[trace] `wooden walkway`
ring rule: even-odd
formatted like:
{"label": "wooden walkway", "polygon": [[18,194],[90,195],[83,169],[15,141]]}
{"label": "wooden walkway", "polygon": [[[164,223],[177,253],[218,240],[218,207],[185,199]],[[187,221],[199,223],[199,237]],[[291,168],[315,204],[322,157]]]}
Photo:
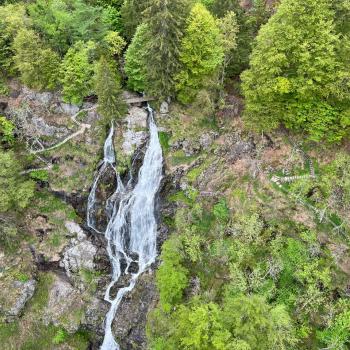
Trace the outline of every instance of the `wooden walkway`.
{"label": "wooden walkway", "polygon": [[136,104],[145,102],[154,101],[155,99],[154,97],[148,96],[144,96],[140,97],[136,97],[124,99],[127,104]]}

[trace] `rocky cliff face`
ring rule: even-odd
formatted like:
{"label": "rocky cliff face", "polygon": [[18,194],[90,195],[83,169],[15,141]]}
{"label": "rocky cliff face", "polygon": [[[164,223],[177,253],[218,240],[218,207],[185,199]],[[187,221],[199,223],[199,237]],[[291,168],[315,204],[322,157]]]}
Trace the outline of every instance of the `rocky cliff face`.
{"label": "rocky cliff face", "polygon": [[[39,167],[48,164],[49,181],[44,184],[45,198],[39,198],[37,206],[29,210],[28,216],[23,222],[24,229],[35,238],[32,244],[22,242],[20,256],[29,255],[24,268],[31,271],[27,281],[19,281],[15,274],[10,272],[12,279],[4,279],[3,290],[12,290],[11,302],[2,310],[6,322],[17,322],[20,328],[25,317],[35,317],[36,322],[62,330],[73,337],[83,330],[89,330],[89,348],[97,349],[103,335],[103,322],[108,306],[103,300],[105,289],[109,281],[110,266],[105,249],[106,245],[103,236],[90,231],[85,225],[85,217],[87,198],[94,174],[102,157],[102,146],[107,130],[99,124],[99,118],[94,104],[86,103],[81,108],[63,103],[58,95],[49,93],[36,93],[18,86],[6,102],[5,115],[16,123],[20,135],[27,144],[27,151],[36,154],[32,167]],[[197,125],[187,125],[192,117],[169,110],[169,105],[163,103],[157,116],[162,144],[165,155],[165,174],[157,206],[159,223],[158,250],[167,237],[168,229],[161,219],[174,216],[176,204],[167,198],[179,191],[188,191],[194,185],[206,196],[213,197],[219,192],[222,179],[218,174],[220,159],[233,164],[240,161],[253,167],[257,144],[251,138],[241,135],[239,131],[224,136],[220,131]],[[113,326],[114,333],[122,349],[147,349],[145,330],[147,315],[157,303],[158,297],[155,282],[155,269],[158,262],[140,278],[134,290],[123,299]],[[136,179],[148,138],[147,125],[147,113],[143,108],[133,106],[117,128],[114,140],[118,162],[118,167],[123,177],[128,178],[130,169]],[[115,176],[111,173],[106,173],[97,190],[97,228],[103,232],[107,222],[104,203],[114,190]],[[34,296],[45,293],[45,299],[40,302],[40,307],[32,307]],[[234,99],[232,113],[237,114],[241,108],[240,102]],[[196,168],[204,162],[207,166],[201,166],[201,171],[194,174]],[[86,126],[82,133],[77,133],[82,125]],[[205,159],[212,152],[209,165]],[[4,266],[10,263],[3,261]],[[124,286],[121,280],[119,287]]]}
{"label": "rocky cliff face", "polygon": [[[41,182],[33,204],[20,224],[22,236],[16,251],[6,250],[0,252],[1,277],[0,281],[1,319],[8,329],[14,327],[24,333],[22,338],[47,337],[63,334],[65,339],[56,342],[48,339],[49,348],[60,349],[64,343],[71,349],[77,348],[74,344],[80,341],[80,348],[98,349],[103,333],[103,320],[109,306],[102,299],[109,280],[110,267],[106,252],[104,237],[88,230],[85,224],[86,201],[94,174],[102,155],[102,146],[107,129],[99,124],[100,119],[94,104],[86,103],[80,108],[63,103],[59,95],[50,93],[39,93],[14,85],[10,97],[1,100],[2,113],[16,124],[18,135],[27,146],[25,152],[34,154],[29,168],[44,168],[48,173],[48,181]],[[153,271],[146,275],[142,277],[134,291],[124,301],[115,323],[115,333],[123,349],[146,349],[145,325],[147,313],[157,299]],[[127,176],[132,162],[135,175],[142,162],[143,150],[148,138],[147,125],[147,114],[142,107],[131,107],[128,114],[117,129],[115,140],[119,169]],[[114,189],[116,178],[107,174],[98,189],[97,195],[101,204],[99,210],[99,225],[102,231],[107,223],[103,204]],[[15,344],[10,336],[11,347],[21,348],[29,339],[17,339]],[[36,333],[40,325],[52,329],[50,334]],[[79,134],[80,125],[89,125]],[[85,338],[80,340],[82,332]]]}

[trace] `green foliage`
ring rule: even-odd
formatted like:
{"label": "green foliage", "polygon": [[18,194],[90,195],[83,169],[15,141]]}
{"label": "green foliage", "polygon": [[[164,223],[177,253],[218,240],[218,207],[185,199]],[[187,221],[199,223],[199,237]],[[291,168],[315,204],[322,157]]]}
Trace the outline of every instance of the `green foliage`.
{"label": "green foliage", "polygon": [[4,143],[11,145],[13,144],[15,139],[14,136],[14,131],[15,127],[14,124],[3,116],[0,115],[0,130],[1,142]]}
{"label": "green foliage", "polygon": [[31,30],[24,29],[19,31],[13,42],[13,47],[15,54],[13,58],[17,69],[20,73],[20,77],[23,83],[30,87],[38,89],[52,89],[56,87],[57,83],[59,63],[59,56],[49,48],[45,48],[41,42],[37,34]]}
{"label": "green foliage", "polygon": [[[282,305],[278,305],[274,307],[269,306],[261,296],[255,295],[249,296],[239,296],[231,298],[227,298],[224,303],[223,312],[223,322],[233,335],[234,337],[244,341],[249,345],[251,349],[262,350],[267,349],[290,350],[296,343],[296,339],[294,334],[294,330],[292,322],[288,314]],[[259,328],[259,332],[255,331]]]}
{"label": "green foliage", "polygon": [[137,29],[134,37],[126,52],[125,59],[125,66],[124,68],[128,78],[127,84],[129,88],[135,91],[142,92],[145,90],[146,80],[146,76],[147,72],[144,64],[145,56],[145,45],[146,37],[148,30],[148,26],[142,23]]}
{"label": "green foliage", "polygon": [[181,243],[177,237],[172,237],[163,244],[161,256],[162,263],[157,272],[156,278],[160,296],[160,304],[163,310],[169,312],[173,306],[181,300],[183,292],[188,283],[187,275],[188,273],[186,269],[181,264],[183,258],[181,250]]}
{"label": "green foliage", "polygon": [[332,162],[331,162],[322,169],[322,176],[319,178],[318,183],[322,192],[327,200],[329,205],[336,210],[348,210],[350,207],[350,158],[348,154],[344,153],[339,153]]}
{"label": "green foliage", "polygon": [[170,147],[169,143],[170,137],[170,136],[167,132],[161,131],[158,132],[158,137],[163,150],[165,153],[169,151]]}
{"label": "green foliage", "polygon": [[14,153],[11,151],[4,152],[0,147],[0,164],[2,165],[0,169],[0,212],[5,212],[11,209],[22,209],[27,206],[34,193],[34,182],[29,180],[25,180],[22,175],[20,175],[22,168]]}
{"label": "green foliage", "polygon": [[110,28],[110,23],[108,23],[108,14],[107,10],[100,7],[95,7],[88,5],[82,0],[73,1],[71,0],[38,0],[28,6],[28,10],[33,22],[34,28],[38,30],[49,43],[51,47],[58,51],[62,55],[66,53],[69,48],[79,41],[101,41]]}
{"label": "green foliage", "polygon": [[15,279],[23,283],[28,282],[30,278],[26,273],[20,272],[19,271],[14,274]]}
{"label": "green foliage", "polygon": [[27,16],[25,6],[22,4],[9,4],[0,7],[0,11],[1,15],[0,20],[0,71],[5,77],[5,74],[14,74],[14,69],[13,56],[14,54],[12,44],[14,38],[19,30],[23,29],[30,25],[30,21]]}
{"label": "green foliage", "polygon": [[267,8],[265,0],[255,0],[249,3],[249,10],[245,10],[241,5],[241,2],[237,0],[214,0],[210,8],[211,10],[217,17],[222,18],[227,17],[229,12],[234,12],[236,15],[239,31],[236,38],[237,43],[237,47],[234,51],[234,60],[231,60],[227,68],[227,73],[231,75],[231,76],[238,75],[249,66],[249,58],[254,43],[254,39],[261,25],[267,22],[270,12]]}
{"label": "green foliage", "polygon": [[118,32],[112,31],[108,31],[103,41],[106,47],[106,52],[113,56],[117,57],[120,56],[126,44],[125,40],[120,36]]}
{"label": "green foliage", "polygon": [[328,328],[319,333],[319,337],[321,341],[322,341],[326,344],[327,348],[337,350],[347,350],[350,343],[350,309],[346,309],[335,316]]}
{"label": "green foliage", "polygon": [[189,17],[187,21],[187,27],[181,45],[180,60],[183,66],[176,78],[177,83],[176,86],[179,101],[186,103],[193,101],[197,94],[205,85],[206,81],[216,70],[223,61],[224,54],[222,45],[220,32],[216,24],[214,19],[205,7],[198,3],[192,9]]}
{"label": "green foliage", "polygon": [[52,284],[54,280],[53,275],[49,273],[40,273],[38,277],[38,284],[32,299],[30,301],[29,308],[34,311],[37,312],[44,309],[47,305],[49,298],[49,291]]}
{"label": "green foliage", "polygon": [[92,52],[96,45],[92,42],[85,43],[81,42],[77,42],[74,46],[69,49],[62,62],[61,67],[61,81],[63,88],[63,96],[65,101],[79,105],[83,102],[83,98],[93,93],[93,83],[94,67],[92,64]]}
{"label": "green foliage", "polygon": [[146,8],[148,3],[146,0],[125,0],[121,8],[121,15],[123,26],[122,33],[127,39],[129,42],[133,38],[137,28],[142,22],[143,16],[143,12]]}
{"label": "green foliage", "polygon": [[216,219],[222,222],[226,222],[228,221],[230,212],[225,199],[223,197],[218,203],[214,205],[213,209],[213,213]]}
{"label": "green foliage", "polygon": [[0,323],[0,341],[3,346],[5,346],[8,344],[8,340],[12,337],[17,336],[19,331],[19,326],[17,322],[12,322],[14,323]]}
{"label": "green foliage", "polygon": [[157,97],[166,98],[175,94],[175,83],[174,78],[180,68],[179,56],[180,46],[186,19],[191,0],[178,0],[166,1],[152,0],[147,3],[147,8],[144,12],[145,20],[148,30],[146,35],[147,39],[144,44],[145,48],[143,60],[147,74],[146,84],[145,88],[146,92]]}
{"label": "green foliage", "polygon": [[256,46],[251,57],[251,67],[242,76],[244,93],[247,100],[245,118],[248,125],[256,129],[265,130],[270,130],[283,123],[288,127],[298,131],[302,130],[308,133],[311,139],[317,141],[325,139],[331,142],[336,142],[342,139],[347,132],[348,124],[344,114],[350,103],[348,96],[346,96],[348,71],[337,55],[337,50],[340,44],[339,37],[335,31],[335,25],[333,21],[333,13],[330,9],[328,1],[306,0],[286,0],[278,7],[277,11],[266,25],[261,29],[257,38]]}
{"label": "green foliage", "polygon": [[213,0],[211,5],[210,8],[213,13],[218,17],[221,18],[225,16],[227,12],[233,11],[231,12],[239,13],[241,10],[240,4],[238,0]]}
{"label": "green foliage", "polygon": [[55,335],[52,341],[53,344],[58,345],[64,343],[66,341],[68,333],[63,329],[59,329]]}
{"label": "green foliage", "polygon": [[49,180],[49,175],[47,170],[35,170],[30,173],[30,177],[35,180],[46,182]]}
{"label": "green foliage", "polygon": [[120,119],[126,113],[127,109],[121,95],[120,77],[114,62],[112,60],[108,60],[106,57],[102,56],[96,65],[95,82],[95,91],[98,97],[98,111],[103,117],[105,122],[108,123],[115,119]]}
{"label": "green foliage", "polygon": [[219,350],[230,349],[230,335],[223,327],[221,323],[220,311],[217,305],[213,303],[206,304],[190,307],[181,306],[176,313],[176,327],[177,329],[175,335],[179,342],[178,349],[187,349],[206,350],[217,349]]}

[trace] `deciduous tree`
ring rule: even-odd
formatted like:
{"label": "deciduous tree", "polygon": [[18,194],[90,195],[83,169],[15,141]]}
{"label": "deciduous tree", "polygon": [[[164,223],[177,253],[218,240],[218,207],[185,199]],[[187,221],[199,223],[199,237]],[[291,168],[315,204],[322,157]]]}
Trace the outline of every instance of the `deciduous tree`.
{"label": "deciduous tree", "polygon": [[224,52],[221,39],[220,32],[215,20],[206,8],[202,4],[198,3],[192,9],[189,17],[187,21],[187,27],[181,43],[180,60],[182,64],[182,68],[175,78],[177,82],[176,86],[178,94],[178,99],[183,103],[188,103],[194,100],[199,90],[203,88],[207,78],[211,76],[223,62]]}
{"label": "deciduous tree", "polygon": [[281,3],[276,13],[265,26],[261,29],[257,38],[256,46],[251,57],[250,68],[242,76],[244,94],[246,98],[246,106],[245,119],[248,125],[261,130],[270,130],[275,128],[281,123],[292,129],[307,132],[313,140],[318,141],[325,138],[331,141],[339,141],[345,135],[344,128],[349,128],[349,118],[345,111],[349,106],[350,98],[345,92],[349,87],[348,80],[349,76],[348,71],[338,57],[339,37],[336,33],[329,1],[303,0],[286,0]]}
{"label": "deciduous tree", "polygon": [[17,159],[16,155],[11,151],[4,152],[0,147],[0,165],[1,163],[0,172],[0,212],[5,212],[12,209],[21,209],[27,206],[34,193],[34,189],[35,185],[33,181],[25,179],[20,173],[22,169],[21,165]]}
{"label": "deciduous tree", "polygon": [[23,83],[30,87],[38,89],[54,89],[57,85],[59,65],[60,60],[57,54],[49,48],[45,47],[36,33],[32,30],[22,29],[18,33],[13,42],[13,47],[15,54],[13,58],[17,69],[20,73],[20,78]]}
{"label": "deciduous tree", "polygon": [[63,96],[65,101],[76,104],[80,104],[83,102],[83,98],[93,93],[93,82],[94,68],[91,54],[95,47],[93,42],[84,43],[80,41],[70,48],[65,56],[61,65],[60,76],[63,89]]}
{"label": "deciduous tree", "polygon": [[34,28],[39,31],[42,36],[47,40],[54,49],[62,55],[73,45],[80,40],[87,41],[91,40],[98,41],[102,40],[106,33],[111,27],[107,10],[100,7],[94,7],[87,4],[81,0],[71,1],[73,0],[38,0],[28,6],[28,10],[33,22]]}

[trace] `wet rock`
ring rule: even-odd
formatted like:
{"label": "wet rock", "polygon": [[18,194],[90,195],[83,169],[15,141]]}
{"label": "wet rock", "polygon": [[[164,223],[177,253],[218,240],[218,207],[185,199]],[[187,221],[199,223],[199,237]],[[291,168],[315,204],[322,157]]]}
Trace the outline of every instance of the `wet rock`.
{"label": "wet rock", "polygon": [[139,147],[140,146],[144,143],[147,138],[147,132],[143,131],[137,131],[127,130],[127,131],[123,133],[124,141],[122,147],[123,148],[123,152],[127,155],[132,155],[135,148]]}
{"label": "wet rock", "polygon": [[139,266],[137,262],[131,262],[129,266],[128,271],[130,273],[137,273],[139,269]]}
{"label": "wet rock", "polygon": [[16,291],[17,296],[14,303],[11,308],[7,312],[8,320],[10,320],[15,317],[19,316],[22,312],[26,304],[32,297],[34,293],[36,285],[36,281],[34,280],[30,280],[26,282],[16,281],[13,283],[13,287]]}
{"label": "wet rock", "polygon": [[103,336],[104,332],[103,321],[107,312],[108,312],[108,304],[97,298],[93,298],[87,306],[85,314],[85,317],[83,325],[87,327],[88,329],[97,333],[98,335]]}
{"label": "wet rock", "polygon": [[121,303],[114,322],[113,327],[114,334],[120,345],[121,349],[128,350],[134,349],[140,350],[147,349],[147,340],[145,332],[147,313],[155,307],[157,300],[157,292],[154,280],[154,274],[146,271],[139,279],[135,287],[132,292],[126,295]]}
{"label": "wet rock", "polygon": [[1,101],[0,99],[0,113],[4,113],[8,105],[9,104],[5,101]]}
{"label": "wet rock", "polygon": [[146,110],[142,108],[136,107],[131,107],[125,120],[129,129],[142,128],[147,128],[147,122],[148,114]]}
{"label": "wet rock", "polygon": [[123,152],[127,155],[132,155],[135,149],[139,148],[146,140],[148,136],[147,127],[147,122],[148,114],[145,109],[137,107],[130,107],[129,113],[125,119],[127,125],[127,129],[123,133],[123,139],[124,141],[122,145]]}

